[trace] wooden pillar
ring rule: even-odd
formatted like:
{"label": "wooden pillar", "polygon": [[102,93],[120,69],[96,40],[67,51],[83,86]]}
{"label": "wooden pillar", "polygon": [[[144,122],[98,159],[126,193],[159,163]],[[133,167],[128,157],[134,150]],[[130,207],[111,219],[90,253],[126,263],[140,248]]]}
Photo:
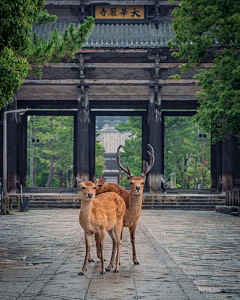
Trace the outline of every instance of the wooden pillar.
{"label": "wooden pillar", "polygon": [[217,189],[220,193],[222,190],[222,142],[220,141],[216,143],[216,165],[217,181]]}
{"label": "wooden pillar", "polygon": [[73,156],[73,177],[74,175],[73,181],[73,185],[76,189],[77,185],[76,177],[78,172],[77,163],[77,157],[78,149],[77,144],[78,146],[77,139],[77,131],[78,125],[77,127],[78,121],[78,114],[74,115],[74,146],[73,153],[74,151]]}
{"label": "wooden pillar", "polygon": [[145,170],[145,162],[149,160],[148,154],[147,153],[148,149],[147,145],[149,142],[148,124],[147,116],[145,115],[143,115],[142,118],[142,172],[144,168]]}
{"label": "wooden pillar", "polygon": [[81,97],[82,95],[80,93],[78,102],[77,121],[77,138],[76,142],[77,146],[76,145],[77,151],[77,174],[84,180],[89,180],[89,175],[90,171],[89,164],[90,155],[89,151],[90,127],[90,111],[86,94],[85,95],[85,101],[81,101]]}
{"label": "wooden pillar", "polygon": [[96,155],[95,151],[96,133],[96,118],[95,116],[91,116],[91,112],[90,115],[90,137],[89,141],[90,145],[89,144],[90,150],[89,148],[90,154],[89,152],[90,157],[90,161],[89,163],[90,167],[89,172],[89,178],[91,181],[95,181],[96,180],[95,175],[95,159]]}
{"label": "wooden pillar", "polygon": [[148,108],[149,140],[150,145],[153,147],[155,154],[155,162],[153,167],[148,176],[148,188],[149,192],[161,192],[161,174],[163,174],[163,164],[164,166],[163,160],[164,146],[163,139],[164,141],[163,130],[163,126],[161,110],[161,87],[159,86],[160,70],[159,66],[160,58],[159,53],[155,53],[155,64],[154,81],[154,85],[150,89],[150,96]]}
{"label": "wooden pillar", "polygon": [[157,192],[161,191],[161,184],[160,177],[163,172],[163,146],[164,148],[163,141],[163,123],[161,117],[161,111],[159,106],[155,106],[150,102],[148,109],[148,113],[149,117],[148,121],[149,135],[149,142],[154,149],[155,155],[155,163],[153,167],[148,176],[148,188],[149,192]]}
{"label": "wooden pillar", "polygon": [[27,114],[24,114],[24,115],[19,118],[21,118],[21,122],[19,122],[17,130],[17,146],[18,144],[17,151],[17,187],[19,191],[21,185],[26,188],[27,184]]}
{"label": "wooden pillar", "polygon": [[[76,167],[77,174],[73,175],[78,175],[81,179],[85,181],[90,179],[90,146],[89,148],[90,140],[90,110],[88,96],[88,88],[85,83],[85,67],[84,58],[83,54],[79,54],[79,68],[80,84],[78,85],[79,91],[77,108],[76,135],[76,149],[77,153],[76,158],[77,169]],[[76,187],[76,181],[75,184]]]}
{"label": "wooden pillar", "polygon": [[[149,142],[148,124],[148,122],[147,115],[143,115],[142,118],[142,172],[145,169],[146,161],[149,161],[149,155],[147,153],[148,149],[147,145]],[[148,180],[147,180],[145,184],[144,191],[149,191]]]}
{"label": "wooden pillar", "polygon": [[217,163],[216,144],[211,144],[211,189],[217,189],[218,176],[217,171]]}
{"label": "wooden pillar", "polygon": [[234,145],[233,136],[229,136],[228,138],[223,141],[222,142],[222,191],[224,192],[233,190],[234,182]]}
{"label": "wooden pillar", "polygon": [[17,177],[17,158],[18,160],[17,153],[18,146],[17,141],[17,122],[21,117],[16,114],[12,113],[7,116],[7,188],[8,192],[16,191],[17,187],[16,185]]}

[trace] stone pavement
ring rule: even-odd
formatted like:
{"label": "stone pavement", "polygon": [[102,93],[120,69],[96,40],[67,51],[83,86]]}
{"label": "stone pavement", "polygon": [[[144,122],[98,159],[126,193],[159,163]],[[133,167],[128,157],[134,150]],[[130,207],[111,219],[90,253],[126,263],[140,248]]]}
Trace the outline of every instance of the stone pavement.
{"label": "stone pavement", "polygon": [[[19,299],[24,300],[33,299],[40,300],[51,299],[55,300],[80,299],[140,299],[180,300],[185,299],[199,300],[204,299],[240,299],[240,218],[213,212],[199,211],[179,211],[143,210],[137,231],[136,240],[138,259],[141,265],[137,266],[132,264],[131,251],[128,230],[124,229],[120,271],[116,274],[111,272],[100,276],[100,261],[89,264],[87,273],[84,277],[76,276],[83,264],[85,248],[83,231],[78,223],[78,209],[60,210],[38,210],[6,216],[0,216],[0,300],[6,300]],[[108,262],[111,251],[111,240],[107,235],[105,245],[105,256]],[[94,245],[91,251],[92,257],[96,257]]]}

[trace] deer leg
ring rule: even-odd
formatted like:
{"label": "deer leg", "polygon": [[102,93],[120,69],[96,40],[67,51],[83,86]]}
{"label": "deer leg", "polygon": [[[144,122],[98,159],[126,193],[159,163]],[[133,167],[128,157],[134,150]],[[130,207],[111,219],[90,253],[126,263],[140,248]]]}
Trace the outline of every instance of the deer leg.
{"label": "deer leg", "polygon": [[116,266],[114,271],[112,272],[117,273],[119,272],[120,258],[121,247],[122,239],[123,222],[122,219],[120,222],[119,220],[115,227],[114,230],[115,228],[115,234],[117,241],[117,249],[116,262]]}
{"label": "deer leg", "polygon": [[129,227],[130,235],[130,236],[132,247],[133,262],[135,265],[139,265],[139,263],[137,259],[135,245],[135,233],[137,225],[138,224],[135,224],[131,227]]}
{"label": "deer leg", "polygon": [[106,231],[104,230],[103,229],[100,233],[100,252],[101,262],[101,266],[102,272],[101,270],[100,274],[105,274],[104,259],[103,255],[104,243]]}
{"label": "deer leg", "polygon": [[[88,262],[93,262],[95,261],[91,258],[91,254],[89,252]],[[95,238],[96,240],[96,236],[95,234]],[[97,246],[97,245],[96,244],[96,246]]]}
{"label": "deer leg", "polygon": [[112,251],[111,259],[109,265],[106,269],[107,272],[109,272],[113,266],[116,255],[117,249],[117,239],[113,230],[108,231],[109,234],[112,239],[113,244]]}
{"label": "deer leg", "polygon": [[89,234],[85,232],[85,240],[86,252],[85,257],[84,264],[82,268],[82,271],[78,273],[78,275],[83,276],[85,271],[87,271],[87,269],[88,259],[90,255],[91,243],[91,234]]}
{"label": "deer leg", "polygon": [[95,240],[96,246],[97,256],[100,260],[101,259],[100,246],[100,238],[99,234],[95,234]]}

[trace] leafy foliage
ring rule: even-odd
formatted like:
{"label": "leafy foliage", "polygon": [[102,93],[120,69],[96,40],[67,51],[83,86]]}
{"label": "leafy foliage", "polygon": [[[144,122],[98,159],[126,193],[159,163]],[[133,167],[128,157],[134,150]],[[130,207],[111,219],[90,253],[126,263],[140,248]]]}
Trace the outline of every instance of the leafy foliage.
{"label": "leafy foliage", "polygon": [[72,58],[77,51],[86,43],[87,39],[93,28],[93,19],[94,18],[90,17],[76,29],[72,23],[65,31],[64,34],[58,33],[57,29],[54,30],[49,41],[39,37],[35,34],[28,48],[24,51],[24,55],[27,57],[29,62],[37,67],[41,64],[45,64],[51,62],[58,62],[62,60],[68,60]]}
{"label": "leafy foliage", "polygon": [[73,23],[66,29],[64,33],[59,33],[55,30],[49,40],[45,40],[32,33],[33,24],[38,24],[56,21],[57,17],[53,15],[49,15],[47,11],[43,9],[45,2],[44,0],[16,0],[12,1],[0,0],[0,90],[0,109],[12,101],[14,90],[19,88],[23,82],[31,68],[39,75],[41,75],[41,66],[50,62],[58,62],[62,60],[67,60],[73,57],[76,52],[86,43],[87,39],[93,28],[94,24],[94,20],[91,16],[81,24],[78,28],[74,28]]}
{"label": "leafy foliage", "polygon": [[[31,144],[31,138],[30,134],[32,125],[33,131],[33,136],[34,142],[32,143],[33,149],[33,168],[34,176],[36,173],[35,186],[42,187],[47,186],[56,187],[60,186],[67,187],[71,187],[73,182],[73,117],[67,116],[58,117],[48,116],[29,116],[28,123],[28,186],[30,186],[30,172],[31,150],[30,152]],[[105,162],[103,157],[104,149],[102,145],[97,141],[96,144],[96,173],[99,177],[105,167]],[[50,178],[51,170],[54,177]]]}
{"label": "leafy foliage", "polygon": [[176,59],[187,60],[182,66],[180,71],[184,72],[195,66],[199,65],[203,58],[213,56],[213,67],[209,69],[200,70],[196,76],[202,89],[199,95],[199,107],[197,119],[200,125],[208,132],[212,132],[214,140],[218,140],[223,139],[226,134],[232,134],[240,138],[239,118],[240,114],[239,102],[240,84],[239,78],[240,74],[240,56],[239,52],[240,42],[240,0],[231,1],[213,0],[208,1],[204,0],[181,0],[179,6],[172,11],[173,21],[173,28],[175,32],[174,38],[167,43],[174,50],[173,55]]}
{"label": "leafy foliage", "polygon": [[102,175],[103,171],[105,168],[105,160],[103,156],[103,155],[105,152],[105,150],[101,143],[97,140],[95,142],[95,174],[96,178],[98,178]]}
{"label": "leafy foliage", "polygon": [[[129,116],[128,118],[128,122],[126,123],[119,123],[115,128],[121,132],[127,131],[131,132],[131,134],[129,138],[130,139],[125,141],[125,145],[123,147],[124,151],[121,155],[121,162],[125,167],[128,163],[131,173],[135,175],[135,176],[139,176],[142,172],[142,118],[140,117],[133,117]],[[129,187],[129,184],[126,175],[123,175],[122,179],[120,183],[121,185],[125,187]]]}
{"label": "leafy foliage", "polygon": [[[36,163],[36,186],[42,187],[47,186],[51,167],[53,171],[53,177],[50,181],[49,186],[56,187],[61,185],[64,186],[71,185],[73,176],[73,118],[71,117],[34,116],[30,116],[28,122],[28,171],[30,167],[30,145],[31,141],[30,136],[31,118],[33,118],[33,138],[36,141],[32,145],[35,149],[34,160]],[[53,164],[51,166],[51,156],[53,160]],[[28,177],[28,186],[30,181],[29,176]],[[40,143],[35,143],[38,139]],[[69,180],[69,174],[70,176],[70,183]],[[61,178],[63,179],[61,184]]]}
{"label": "leafy foliage", "polygon": [[224,139],[226,133],[235,135],[240,141],[240,61],[240,53],[233,53],[226,50],[215,59],[214,66],[209,70],[203,70],[195,76],[199,79],[199,85],[201,85],[202,89],[199,95],[199,102],[200,106],[198,110],[197,119],[200,125],[207,131],[213,134],[214,142]]}
{"label": "leafy foliage", "polygon": [[[203,132],[196,123],[195,118],[187,117],[166,117],[165,122],[165,155],[164,159],[165,163],[165,176],[168,182],[171,180],[171,173],[176,173],[177,183],[177,188],[195,188],[199,185],[203,188],[210,188],[210,137],[208,136],[206,143],[199,140],[199,133]],[[125,142],[124,151],[121,155],[121,160],[123,165],[126,166],[127,162],[132,173],[136,176],[141,175],[142,147],[142,128],[141,117],[129,117],[128,122],[118,124],[115,128],[121,132],[126,131],[130,131],[131,133],[130,139]],[[120,184],[127,188],[129,185],[125,175]],[[156,160],[158,157],[156,153]]]}
{"label": "leafy foliage", "polygon": [[0,0],[0,17],[1,21],[0,26],[0,52],[5,48],[9,48],[13,51],[19,51],[27,47],[30,42],[30,40],[32,29],[32,25],[40,10],[42,9],[43,1],[35,0],[22,0],[8,1],[4,0]]}
{"label": "leafy foliage", "polygon": [[203,133],[199,126],[196,123],[194,117],[165,117],[165,152],[164,156],[165,172],[165,177],[169,183],[171,179],[171,173],[175,173],[177,186],[179,188],[196,188],[199,186],[202,188],[210,188],[210,138],[208,135],[206,139],[199,140],[199,134]]}
{"label": "leafy foliage", "polygon": [[12,102],[14,91],[15,89],[19,89],[30,69],[29,65],[26,59],[22,57],[15,56],[13,51],[5,47],[4,50],[0,52],[0,109],[5,106],[10,102]]}

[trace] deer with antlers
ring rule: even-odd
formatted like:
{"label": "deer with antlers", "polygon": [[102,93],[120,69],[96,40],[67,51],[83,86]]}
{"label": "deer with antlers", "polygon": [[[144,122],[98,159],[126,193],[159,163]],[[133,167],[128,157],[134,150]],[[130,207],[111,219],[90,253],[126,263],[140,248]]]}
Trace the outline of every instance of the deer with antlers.
{"label": "deer with antlers", "polygon": [[112,183],[108,183],[104,184],[103,177],[97,184],[97,189],[96,194],[99,195],[103,193],[110,192],[114,192],[121,196],[124,200],[126,205],[126,212],[124,216],[123,223],[123,227],[129,227],[130,236],[132,247],[133,262],[136,266],[139,264],[136,253],[135,244],[135,233],[137,226],[137,224],[141,214],[142,202],[142,198],[144,186],[146,179],[146,175],[149,173],[153,166],[155,161],[154,150],[150,144],[148,144],[149,151],[147,153],[151,156],[151,161],[149,165],[147,163],[145,169],[141,175],[137,177],[133,175],[130,171],[129,167],[125,168],[120,162],[120,149],[123,147],[120,145],[117,150],[117,163],[119,167],[123,172],[127,174],[130,186],[130,190],[129,192],[119,185]]}
{"label": "deer with antlers", "polygon": [[96,184],[90,181],[83,182],[78,176],[77,181],[82,189],[81,210],[80,209],[79,221],[84,231],[85,235],[86,251],[84,263],[82,271],[78,274],[82,276],[87,269],[87,265],[90,257],[91,239],[92,234],[95,234],[98,255],[101,260],[101,274],[105,274],[105,271],[103,253],[104,241],[106,232],[108,232],[113,242],[112,256],[111,257],[110,263],[107,269],[109,271],[113,266],[115,260],[116,266],[114,272],[117,273],[119,269],[120,255],[121,235],[123,227],[123,220],[126,208],[125,202],[116,192],[109,192],[96,196]]}

